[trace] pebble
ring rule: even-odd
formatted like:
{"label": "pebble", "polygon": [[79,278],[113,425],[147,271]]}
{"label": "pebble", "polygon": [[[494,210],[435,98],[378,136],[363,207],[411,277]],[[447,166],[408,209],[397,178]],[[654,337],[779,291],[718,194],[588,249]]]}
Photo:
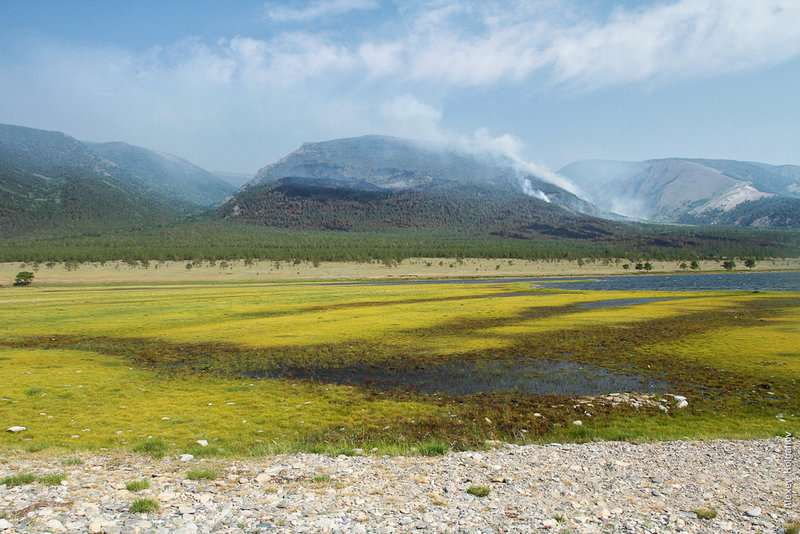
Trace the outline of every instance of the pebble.
{"label": "pebble", "polygon": [[[65,468],[54,454],[40,457],[13,451],[0,451],[0,478],[22,473],[65,472],[67,486],[52,486],[36,483],[0,489],[0,533],[53,532],[192,534],[250,532],[318,532],[398,534],[402,532],[515,533],[555,532],[649,534],[734,532],[738,534],[780,533],[788,518],[782,502],[786,482],[775,473],[784,452],[784,439],[771,440],[639,443],[613,442],[516,446],[493,441],[491,450],[452,452],[440,457],[331,456],[297,453],[254,459],[202,459],[197,462],[222,474],[216,481],[187,481],[187,466],[180,455],[159,459],[119,452],[83,457],[84,463]],[[151,514],[132,514],[129,506],[137,498],[157,499],[161,509]],[[118,489],[134,478],[149,478],[152,486],[135,494]],[[691,510],[713,507],[719,515],[713,520],[700,519]],[[466,492],[471,485],[486,485],[492,492],[479,499]],[[313,481],[320,473],[331,476],[328,482]]]}

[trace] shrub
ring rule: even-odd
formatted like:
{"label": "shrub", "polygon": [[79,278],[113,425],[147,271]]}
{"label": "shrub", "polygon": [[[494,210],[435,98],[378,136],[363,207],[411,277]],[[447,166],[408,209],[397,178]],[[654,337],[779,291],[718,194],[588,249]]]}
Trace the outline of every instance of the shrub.
{"label": "shrub", "polygon": [[59,485],[66,477],[66,475],[62,473],[51,473],[53,474],[48,474],[40,476],[36,479],[40,482],[47,485]]}
{"label": "shrub", "polygon": [[705,508],[699,508],[692,511],[697,515],[698,518],[708,520],[714,519],[717,515],[717,511],[715,509]]}
{"label": "shrub", "polygon": [[4,484],[8,487],[12,487],[27,484],[34,482],[36,478],[33,474],[27,473],[21,473],[16,475],[3,478],[0,484]]}
{"label": "shrub", "polygon": [[150,482],[145,479],[139,479],[141,480],[136,480],[126,483],[126,489],[130,491],[136,492],[150,487]]}
{"label": "shrub", "polygon": [[158,502],[152,499],[142,498],[144,499],[138,499],[131,504],[130,509],[131,513],[148,513],[157,511],[159,508]]}
{"label": "shrub", "polygon": [[330,482],[331,478],[330,475],[326,474],[317,474],[312,477],[312,481],[315,483],[325,483]]}
{"label": "shrub", "polygon": [[474,485],[467,488],[467,493],[468,493],[477,497],[484,497],[488,496],[491,490],[487,486]]}

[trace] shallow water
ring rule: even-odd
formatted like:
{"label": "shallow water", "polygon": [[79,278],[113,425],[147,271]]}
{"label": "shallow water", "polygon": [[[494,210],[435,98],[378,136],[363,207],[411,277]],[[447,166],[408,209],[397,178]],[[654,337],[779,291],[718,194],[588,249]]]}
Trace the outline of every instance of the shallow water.
{"label": "shallow water", "polygon": [[600,290],[604,291],[617,290],[692,291],[800,291],[800,270],[789,272],[748,272],[704,274],[700,273],[669,275],[641,275],[635,274],[616,276],[581,277],[559,278],[494,278],[472,279],[416,280],[397,280],[389,281],[329,283],[325,285],[382,285],[473,284],[531,282],[538,287],[584,290]]}
{"label": "shallow water", "polygon": [[635,275],[604,277],[583,277],[554,279],[540,278],[531,280],[538,287],[584,290],[620,291],[633,290],[676,291],[800,291],[800,272],[785,272],[765,273],[756,272],[752,273],[727,273],[664,275]]}
{"label": "shallow water", "polygon": [[672,300],[677,300],[673,298],[626,298],[624,299],[614,299],[602,300],[590,302],[586,302],[578,304],[578,308],[583,309],[594,309],[620,307]]}
{"label": "shallow water", "polygon": [[365,386],[380,390],[407,389],[429,394],[470,395],[479,393],[516,392],[531,394],[580,396],[632,391],[641,392],[664,393],[671,387],[669,382],[630,371],[616,371],[594,365],[581,364],[566,360],[542,359],[516,363],[497,361],[458,360],[426,365],[405,363],[374,365],[360,364],[338,367],[285,368],[264,373],[253,373],[254,377],[309,379],[329,383]]}

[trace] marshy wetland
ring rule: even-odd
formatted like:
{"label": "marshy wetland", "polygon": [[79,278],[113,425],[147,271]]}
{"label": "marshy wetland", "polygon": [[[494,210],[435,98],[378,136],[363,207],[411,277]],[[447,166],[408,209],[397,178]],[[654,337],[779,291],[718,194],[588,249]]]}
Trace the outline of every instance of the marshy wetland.
{"label": "marshy wetland", "polygon": [[[290,450],[345,452],[360,448],[388,453],[475,447],[490,439],[524,442],[607,439],[639,440],[726,437],[767,437],[800,430],[800,292],[614,291],[538,287],[529,281],[473,281],[418,284],[267,283],[34,287],[3,290],[0,294],[0,384],[0,418],[9,425],[26,426],[24,433],[1,433],[0,446],[10,449],[131,449],[154,453],[187,452],[196,456],[257,455]],[[678,408],[674,395],[686,397],[689,406]],[[608,394],[628,392],[629,403]]]}

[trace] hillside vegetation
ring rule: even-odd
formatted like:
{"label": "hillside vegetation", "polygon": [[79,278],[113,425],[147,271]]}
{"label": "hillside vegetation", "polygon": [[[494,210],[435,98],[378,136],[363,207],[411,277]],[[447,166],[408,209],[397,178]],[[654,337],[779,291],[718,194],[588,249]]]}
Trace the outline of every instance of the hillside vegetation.
{"label": "hillside vegetation", "polygon": [[226,221],[201,220],[186,223],[103,232],[29,236],[0,241],[0,261],[46,262],[51,261],[102,261],[259,259],[281,261],[375,261],[388,262],[417,257],[448,258],[594,259],[615,258],[674,260],[739,258],[800,257],[800,232],[793,230],[755,230],[719,227],[628,226],[626,233],[605,235],[594,238],[547,235],[544,231],[558,232],[560,227],[530,228],[525,235],[494,235],[436,230],[347,231],[293,230],[248,225]]}

